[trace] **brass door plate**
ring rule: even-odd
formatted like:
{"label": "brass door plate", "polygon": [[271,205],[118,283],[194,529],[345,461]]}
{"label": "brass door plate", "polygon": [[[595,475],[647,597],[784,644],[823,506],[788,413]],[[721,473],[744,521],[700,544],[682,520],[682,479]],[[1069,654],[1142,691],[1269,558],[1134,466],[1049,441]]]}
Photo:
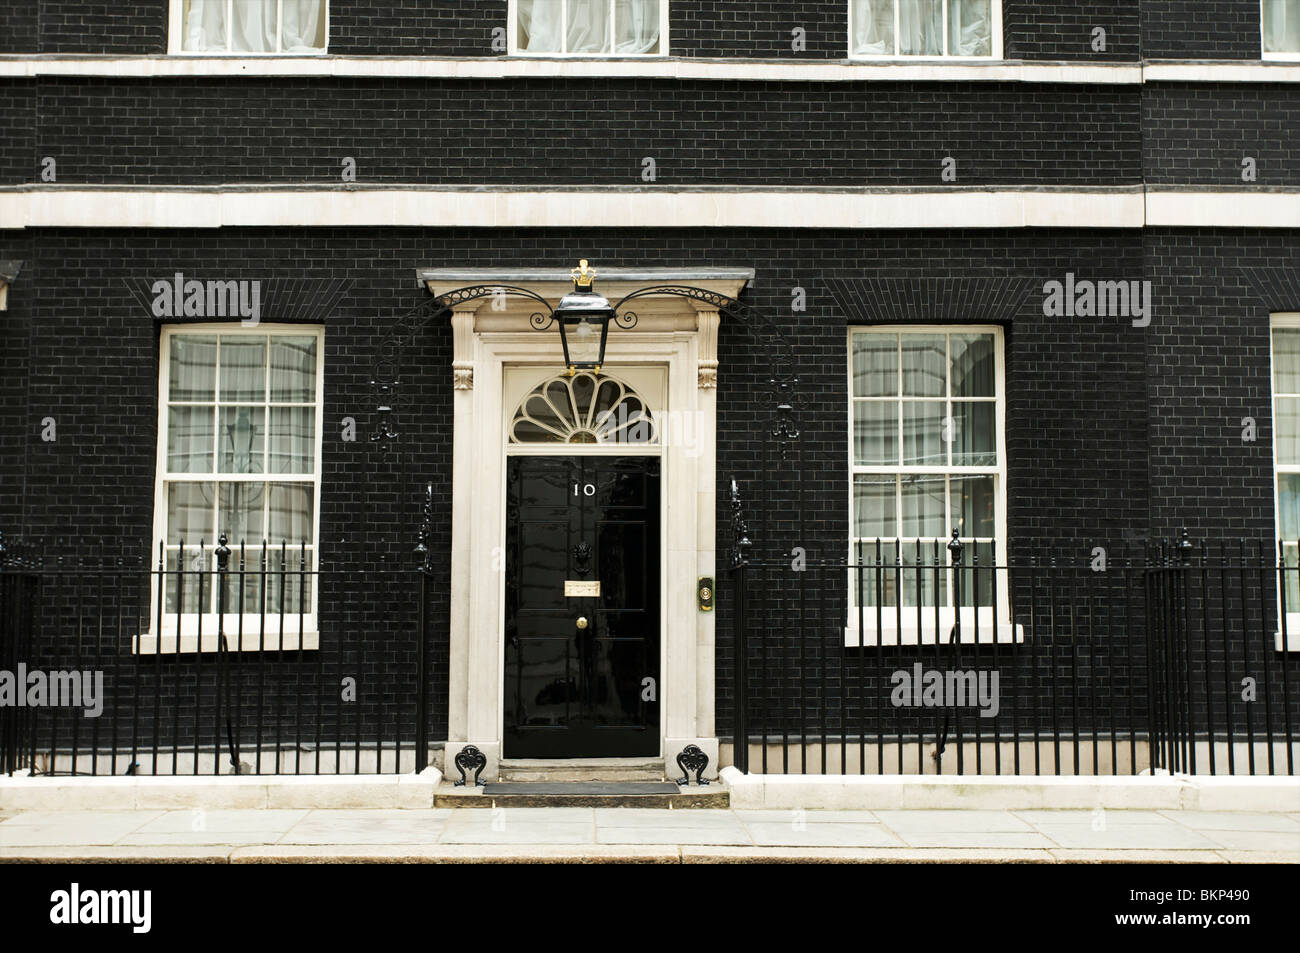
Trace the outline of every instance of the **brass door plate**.
{"label": "brass door plate", "polygon": [[577,580],[566,580],[564,586],[564,594],[566,598],[583,597],[588,598],[601,596],[601,581]]}
{"label": "brass door plate", "polygon": [[699,610],[706,612],[713,611],[715,598],[714,578],[705,576],[697,579],[697,602]]}

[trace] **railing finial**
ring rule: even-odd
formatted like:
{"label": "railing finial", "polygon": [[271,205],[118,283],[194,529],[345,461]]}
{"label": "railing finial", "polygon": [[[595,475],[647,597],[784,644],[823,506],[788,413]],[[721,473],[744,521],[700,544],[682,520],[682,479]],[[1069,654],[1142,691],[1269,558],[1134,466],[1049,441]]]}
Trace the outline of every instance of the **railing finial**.
{"label": "railing finial", "polygon": [[951,539],[947,544],[947,548],[951,555],[953,564],[960,564],[962,560],[963,545],[959,538],[959,529],[954,527],[951,532]]}

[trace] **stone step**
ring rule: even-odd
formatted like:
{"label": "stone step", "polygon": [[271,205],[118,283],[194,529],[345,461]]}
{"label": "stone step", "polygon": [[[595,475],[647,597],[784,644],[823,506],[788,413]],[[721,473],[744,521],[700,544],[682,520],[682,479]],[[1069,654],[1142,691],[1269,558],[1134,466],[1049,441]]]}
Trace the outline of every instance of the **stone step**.
{"label": "stone step", "polygon": [[440,785],[435,796],[435,807],[447,808],[566,807],[622,807],[676,809],[707,808],[721,809],[729,806],[728,791],[720,785],[683,788],[672,782],[602,781],[581,782],[490,782],[482,787],[456,787],[447,781]]}
{"label": "stone step", "polygon": [[500,780],[504,782],[574,782],[665,781],[664,765],[662,759],[614,758],[596,759],[503,759],[500,763]]}

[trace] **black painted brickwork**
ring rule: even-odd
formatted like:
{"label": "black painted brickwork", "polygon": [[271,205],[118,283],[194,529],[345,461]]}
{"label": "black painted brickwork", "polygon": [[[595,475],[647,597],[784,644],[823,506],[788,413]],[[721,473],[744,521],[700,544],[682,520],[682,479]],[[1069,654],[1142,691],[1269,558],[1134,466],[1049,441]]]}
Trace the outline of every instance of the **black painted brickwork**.
{"label": "black painted brickwork", "polygon": [[1221,84],[1159,83],[1146,86],[1143,99],[1144,159],[1146,181],[1155,184],[1195,184],[1224,187],[1251,186],[1242,180],[1244,156],[1256,159],[1256,186],[1292,186],[1300,184],[1300,90],[1289,84]]}
{"label": "black painted brickwork", "polygon": [[[1003,0],[1004,56],[1008,59],[1092,61],[1137,60],[1140,55],[1138,4],[1132,0],[1092,0],[1088,2],[1021,2],[1017,0]],[[1098,27],[1105,29],[1105,51],[1093,50],[1093,30]]]}
{"label": "black painted brickwork", "polygon": [[[657,161],[657,184],[939,184],[943,156],[957,157],[959,184],[1134,184],[1139,178],[1138,88],[1125,86],[900,83],[848,85],[607,80],[600,104],[586,107],[581,124],[573,124],[572,103],[590,100],[587,80],[482,81],[230,80],[127,81],[79,79],[40,83],[38,120],[29,155],[57,156],[60,183],[213,184],[236,181],[339,183],[343,156],[356,157],[360,182],[640,185],[644,156]],[[9,161],[0,172],[10,182],[34,180],[39,172]]]}
{"label": "black painted brickwork", "polygon": [[1172,58],[1177,59],[1259,59],[1261,55],[1261,10],[1259,0],[1141,0],[1142,55],[1148,59]]}

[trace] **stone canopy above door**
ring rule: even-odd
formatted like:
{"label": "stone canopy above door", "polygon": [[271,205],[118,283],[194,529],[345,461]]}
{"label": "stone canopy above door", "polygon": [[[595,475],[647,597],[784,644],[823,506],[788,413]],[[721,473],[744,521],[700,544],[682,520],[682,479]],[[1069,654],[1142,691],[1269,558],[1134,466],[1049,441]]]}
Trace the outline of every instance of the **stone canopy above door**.
{"label": "stone canopy above door", "polygon": [[[453,360],[454,386],[459,390],[473,389],[473,342],[475,334],[505,334],[529,331],[538,335],[538,350],[553,348],[559,356],[558,333],[553,328],[548,332],[534,330],[529,321],[538,308],[530,298],[516,295],[477,298],[453,306],[454,354]],[[712,388],[716,383],[718,310],[708,302],[666,293],[640,296],[629,309],[637,314],[637,325],[629,331],[611,326],[608,353],[615,362],[620,358],[620,337],[634,333],[687,331],[699,334],[699,386]],[[614,306],[627,295],[659,284],[699,288],[734,300],[755,277],[753,268],[700,268],[680,269],[600,268],[597,264],[595,286]],[[417,269],[417,278],[434,297],[467,287],[499,285],[523,288],[542,296],[554,309],[574,285],[567,269]]]}

